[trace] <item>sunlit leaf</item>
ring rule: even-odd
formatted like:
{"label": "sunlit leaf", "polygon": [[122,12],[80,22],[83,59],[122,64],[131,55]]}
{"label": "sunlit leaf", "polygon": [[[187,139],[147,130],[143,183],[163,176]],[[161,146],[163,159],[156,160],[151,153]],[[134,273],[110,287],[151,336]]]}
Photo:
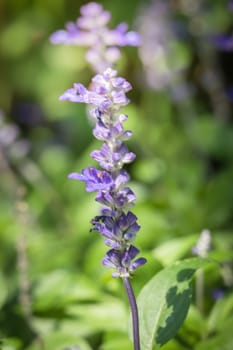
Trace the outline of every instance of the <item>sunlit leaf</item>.
{"label": "sunlit leaf", "polygon": [[43,345],[43,350],[63,350],[67,349],[72,350],[91,350],[91,348],[86,341],[78,337],[74,334],[72,335],[68,333],[58,331],[56,332],[52,332],[45,336],[40,341],[37,339],[34,344],[26,349],[27,350],[40,350]]}
{"label": "sunlit leaf", "polygon": [[177,331],[183,322],[186,316],[191,302],[192,292],[191,282],[193,275],[198,268],[203,267],[210,262],[208,260],[199,258],[194,258],[178,262],[166,268],[153,277],[144,287],[138,297],[138,302],[140,325],[141,347],[145,350],[152,350],[154,342],[157,348],[164,344],[175,335]]}
{"label": "sunlit leaf", "polygon": [[179,259],[183,258],[187,253],[191,253],[191,249],[195,244],[197,239],[197,235],[190,235],[188,236],[179,238],[175,238],[167,241],[158,246],[153,252],[156,258],[157,258],[166,266],[174,262]]}

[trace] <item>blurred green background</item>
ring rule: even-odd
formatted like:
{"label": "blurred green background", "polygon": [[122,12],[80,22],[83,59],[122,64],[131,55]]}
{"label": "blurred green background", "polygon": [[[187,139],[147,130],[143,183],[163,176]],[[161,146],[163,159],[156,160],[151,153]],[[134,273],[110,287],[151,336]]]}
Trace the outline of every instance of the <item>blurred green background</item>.
{"label": "blurred green background", "polygon": [[[86,194],[83,184],[67,180],[67,175],[93,163],[88,154],[100,144],[93,139],[91,125],[83,105],[57,101],[59,96],[76,81],[88,85],[93,74],[85,59],[85,50],[80,47],[52,45],[48,37],[55,31],[64,27],[67,21],[74,21],[80,14],[79,8],[87,1],[69,0],[1,0],[0,5],[0,172],[1,176],[0,189],[0,336],[3,350],[36,349],[60,350],[75,349],[127,350],[132,347],[127,335],[128,308],[121,281],[112,279],[111,272],[102,266],[101,259],[107,251],[99,234],[89,232],[91,218],[98,213],[99,208],[92,194]],[[148,260],[147,265],[137,272],[133,282],[136,293],[159,270],[178,259],[193,256],[192,249],[204,228],[210,230],[212,237],[210,256],[221,262],[221,268],[211,267],[205,272],[204,309],[199,311],[194,302],[185,324],[176,338],[162,348],[169,350],[184,349],[219,349],[222,339],[227,342],[233,323],[231,314],[233,307],[232,289],[233,283],[232,261],[233,233],[233,131],[232,127],[233,107],[233,44],[227,49],[214,40],[217,35],[232,36],[233,24],[229,1],[205,0],[137,1],[99,1],[112,15],[111,28],[122,22],[127,22],[130,29],[137,30],[142,34],[142,48],[122,48],[122,57],[118,65],[118,74],[131,82],[133,89],[129,94],[131,102],[123,111],[130,116],[125,126],[134,132],[128,146],[137,156],[136,161],[128,167],[131,178],[131,185],[137,196],[137,203],[134,209],[141,227],[136,243]],[[213,293],[216,289],[221,292],[221,298],[216,302]]]}

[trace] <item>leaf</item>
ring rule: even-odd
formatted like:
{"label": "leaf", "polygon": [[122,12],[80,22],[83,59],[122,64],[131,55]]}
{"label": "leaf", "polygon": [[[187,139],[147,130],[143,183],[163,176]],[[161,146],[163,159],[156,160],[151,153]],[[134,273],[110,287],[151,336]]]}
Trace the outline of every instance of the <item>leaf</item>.
{"label": "leaf", "polygon": [[227,324],[228,324],[233,311],[233,296],[231,293],[230,295],[224,298],[217,300],[212,309],[208,319],[208,329],[209,333],[213,333],[217,331],[217,330],[224,329],[226,323]]}
{"label": "leaf", "polygon": [[106,332],[103,336],[103,342],[101,346],[101,350],[117,350],[121,349],[128,350],[132,350],[132,343],[125,332]]}
{"label": "leaf", "polygon": [[[87,342],[81,338],[78,337],[74,334],[72,335],[68,333],[63,333],[59,331],[50,333],[46,336],[44,336],[43,341],[43,349],[46,350],[91,350],[91,349]],[[41,348],[41,344],[37,341],[29,347],[28,346],[27,350],[40,350]]]}
{"label": "leaf", "polygon": [[195,244],[197,240],[198,236],[196,235],[191,235],[191,236],[175,238],[165,242],[158,246],[153,252],[156,258],[157,258],[166,266],[176,261],[181,258],[186,254],[191,251],[191,249]]}
{"label": "leaf", "polygon": [[144,287],[139,295],[138,300],[139,318],[140,330],[141,346],[143,350],[151,350],[155,341],[155,348],[158,348],[164,344],[175,335],[177,331],[182,324],[187,314],[191,301],[192,292],[191,283],[193,275],[198,268],[203,267],[211,261],[207,259],[197,258],[193,258],[177,262],[161,271],[152,278]]}
{"label": "leaf", "polygon": [[97,300],[98,298],[98,291],[92,286],[91,281],[87,280],[82,276],[78,276],[68,271],[59,269],[44,275],[38,283],[34,293],[34,309],[38,311],[45,311],[51,309],[64,309],[69,305],[74,303],[78,301],[80,302],[84,301]]}
{"label": "leaf", "polygon": [[200,311],[195,305],[191,304],[189,308],[188,313],[182,328],[179,332],[179,335],[187,340],[188,337],[195,339],[203,339],[206,335],[208,331],[207,330],[207,322],[206,318],[202,315]]}
{"label": "leaf", "polygon": [[2,338],[4,339],[0,339],[0,349],[3,350],[18,350],[22,348],[22,345],[21,340],[20,340],[16,338]]}
{"label": "leaf", "polygon": [[0,270],[0,283],[1,287],[0,292],[0,309],[6,300],[8,292],[7,294],[7,286],[6,281],[3,275]]}
{"label": "leaf", "polygon": [[98,303],[83,304],[73,305],[67,308],[67,315],[72,318],[74,317],[80,319],[83,325],[88,325],[94,332],[109,331],[124,331],[127,326],[127,314],[125,309],[125,305],[119,300],[115,298],[109,297],[105,294],[103,301]]}
{"label": "leaf", "polygon": [[198,344],[195,348],[195,350],[220,350],[218,349],[225,350],[232,350],[233,348],[233,338],[232,334],[233,324],[233,320],[230,320],[232,321],[225,325],[225,328],[214,336]]}

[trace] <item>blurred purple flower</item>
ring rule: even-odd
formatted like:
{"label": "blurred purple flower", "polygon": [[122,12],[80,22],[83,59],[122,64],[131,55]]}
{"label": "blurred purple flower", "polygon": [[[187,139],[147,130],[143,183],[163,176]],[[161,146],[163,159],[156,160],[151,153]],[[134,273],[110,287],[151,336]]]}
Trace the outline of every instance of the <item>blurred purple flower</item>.
{"label": "blurred purple flower", "polygon": [[111,18],[111,16],[109,12],[103,9],[102,5],[94,2],[90,2],[80,8],[81,16],[76,21],[75,23],[71,22],[67,23],[65,30],[59,30],[51,35],[50,39],[53,44],[77,45],[82,46],[89,47],[86,56],[87,61],[91,64],[96,72],[103,72],[107,67],[111,67],[120,57],[120,51],[117,47],[128,46],[139,46],[140,42],[140,36],[135,32],[131,31],[127,32],[128,28],[126,23],[120,23],[115,29],[110,30],[107,26]]}
{"label": "blurred purple flower", "polygon": [[12,162],[17,161],[22,158],[28,153],[30,149],[30,145],[28,140],[20,138],[20,131],[17,125],[12,123],[7,123],[5,120],[3,113],[2,114],[0,110],[0,146],[1,150],[4,154],[5,157]]}
{"label": "blurred purple flower", "polygon": [[180,65],[177,65],[177,60],[173,60],[176,40],[173,24],[171,18],[171,9],[169,3],[162,0],[155,0],[140,12],[138,19],[138,31],[141,37],[142,42],[139,48],[139,55],[143,65],[144,71],[144,77],[149,87],[156,90],[161,90],[167,87],[177,76],[180,72],[181,68]]}
{"label": "blurred purple flower", "polygon": [[104,237],[104,241],[107,246],[111,247],[103,261],[104,265],[115,268],[117,272],[113,273],[113,277],[129,277],[133,271],[146,262],[144,258],[134,260],[140,251],[131,244],[140,228],[137,222],[137,218],[130,210],[134,204],[136,197],[134,193],[126,184],[129,180],[129,176],[126,170],[123,169],[124,164],[132,162],[135,158],[135,154],[129,151],[123,141],[129,139],[132,134],[130,130],[124,130],[123,123],[128,117],[123,114],[119,114],[120,109],[130,102],[125,94],[131,89],[131,86],[124,78],[118,77],[116,71],[109,68],[101,74],[97,74],[92,80],[90,90],[86,89],[82,84],[75,84],[73,89],[69,89],[61,96],[61,100],[67,100],[84,103],[93,106],[92,114],[95,118],[96,122],[93,132],[94,136],[99,140],[103,141],[102,147],[98,150],[91,151],[91,157],[97,161],[103,170],[98,170],[92,166],[82,170],[82,173],[73,173],[69,175],[69,178],[85,182],[87,192],[97,191],[95,200],[105,206],[102,210],[102,215],[96,217],[92,220],[93,230],[97,231]]}
{"label": "blurred purple flower", "polygon": [[224,291],[222,289],[218,288],[214,289],[212,292],[212,296],[214,300],[216,300],[220,299],[224,297]]}
{"label": "blurred purple flower", "polygon": [[231,0],[230,0],[228,4],[228,9],[231,11],[233,11],[233,1]]}
{"label": "blurred purple flower", "polygon": [[230,99],[229,100],[233,101],[233,86],[229,86],[231,87],[227,88],[226,92],[226,96]]}
{"label": "blurred purple flower", "polygon": [[215,36],[212,39],[212,41],[216,48],[223,51],[232,51],[233,49],[233,34],[230,35],[220,34]]}
{"label": "blurred purple flower", "polygon": [[193,254],[197,255],[201,257],[206,257],[211,249],[211,243],[212,239],[210,230],[204,229],[201,233],[199,238],[196,244],[192,249]]}

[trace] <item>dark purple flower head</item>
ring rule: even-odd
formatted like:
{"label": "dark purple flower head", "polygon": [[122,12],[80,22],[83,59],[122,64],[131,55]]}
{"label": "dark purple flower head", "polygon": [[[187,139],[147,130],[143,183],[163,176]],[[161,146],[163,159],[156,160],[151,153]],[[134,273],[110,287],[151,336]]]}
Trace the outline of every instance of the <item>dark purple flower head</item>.
{"label": "dark purple flower head", "polygon": [[110,188],[114,187],[114,183],[112,178],[111,176],[108,172],[95,169],[94,167],[91,167],[84,169],[81,174],[79,173],[71,173],[68,177],[71,179],[73,179],[85,182],[86,186],[86,191],[88,192],[104,190],[110,189]]}
{"label": "dark purple flower head", "polygon": [[123,213],[118,217],[113,216],[113,217],[103,215],[101,216],[96,216],[92,221],[93,226],[93,230],[97,231],[106,238],[105,244],[115,249],[120,249],[123,245],[128,246],[132,243],[135,237],[137,232],[139,231],[140,227],[137,222],[137,217],[133,213],[129,212],[127,214]]}
{"label": "dark purple flower head", "polygon": [[136,197],[134,193],[130,188],[126,187],[116,192],[111,191],[109,192],[98,192],[96,197],[96,201],[100,203],[113,209],[116,209],[121,210],[125,212],[129,210],[133,207],[135,203]]}
{"label": "dark purple flower head", "polygon": [[138,255],[139,251],[137,248],[132,245],[125,251],[121,251],[114,249],[112,249],[107,252],[106,256],[103,260],[103,264],[108,267],[116,269],[117,271],[112,274],[113,277],[130,277],[131,273],[137,268],[141,266],[146,263],[146,259],[144,258],[138,258],[137,260],[133,261],[136,256]]}
{"label": "dark purple flower head", "polygon": [[87,61],[92,64],[93,67],[96,72],[101,72],[107,68],[112,66],[119,58],[121,54],[118,47],[127,46],[140,46],[140,36],[134,31],[129,32],[126,24],[122,23],[112,30],[110,30],[107,26],[111,18],[111,16],[109,12],[103,9],[102,5],[94,2],[90,2],[80,8],[81,16],[76,21],[76,23],[69,22],[66,26],[66,30],[59,30],[52,34],[50,39],[53,44],[64,44],[71,45],[69,44],[84,46],[89,48],[86,55]]}

